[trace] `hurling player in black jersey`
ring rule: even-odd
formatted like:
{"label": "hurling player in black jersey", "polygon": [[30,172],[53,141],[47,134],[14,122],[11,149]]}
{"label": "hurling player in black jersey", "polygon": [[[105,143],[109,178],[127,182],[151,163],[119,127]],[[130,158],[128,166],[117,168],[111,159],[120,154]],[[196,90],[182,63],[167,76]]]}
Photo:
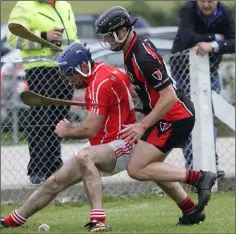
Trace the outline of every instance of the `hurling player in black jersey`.
{"label": "hurling player in black jersey", "polygon": [[[194,108],[193,104],[184,93],[180,93],[175,87],[175,83],[170,74],[162,58],[153,44],[150,40],[142,36],[136,34],[133,30],[134,21],[132,22],[129,12],[125,9],[116,5],[99,16],[95,24],[96,32],[100,39],[102,46],[113,51],[124,51],[125,67],[131,81],[138,95],[142,102],[144,111],[146,115],[141,122],[124,126],[124,128],[120,133],[121,138],[127,140],[136,144],[127,168],[129,176],[140,181],[155,181],[163,190],[167,194],[173,199],[181,210],[183,214],[179,220],[178,224],[183,225],[189,225],[202,222],[205,218],[204,208],[210,199],[211,191],[216,179],[216,174],[208,171],[198,171],[176,167],[163,162],[166,157],[171,150],[181,145],[189,136],[193,128],[195,120]],[[178,182],[183,182],[195,186],[198,193],[198,203],[196,206]]]}

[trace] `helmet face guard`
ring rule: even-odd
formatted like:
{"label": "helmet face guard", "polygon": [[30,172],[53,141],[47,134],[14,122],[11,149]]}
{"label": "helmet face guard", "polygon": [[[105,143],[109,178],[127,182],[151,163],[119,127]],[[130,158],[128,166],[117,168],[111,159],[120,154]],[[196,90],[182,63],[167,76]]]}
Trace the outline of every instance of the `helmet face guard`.
{"label": "helmet face guard", "polygon": [[68,62],[66,61],[62,63],[58,63],[58,65],[60,68],[61,73],[63,73],[67,76],[76,75],[80,74],[81,76],[85,77],[85,78],[90,76],[92,72],[92,68],[91,63],[89,60],[87,63],[89,72],[87,73],[82,72],[81,68],[80,67],[80,63],[79,65],[74,67],[72,66],[65,69],[61,68],[64,66],[68,64]]}
{"label": "helmet face guard", "polygon": [[[98,18],[95,23],[96,33],[98,35],[100,43],[104,48],[114,51],[117,51],[121,50],[135,22],[131,22],[131,17],[128,11],[122,7],[116,6],[115,6],[106,11],[101,15]],[[118,37],[119,32],[122,28],[126,28],[127,30],[127,34],[123,36],[123,38]]]}
{"label": "helmet face guard", "polygon": [[98,34],[98,39],[101,45],[106,49],[112,50],[113,51],[117,51],[122,50],[122,47],[128,36],[130,31],[128,30],[125,36],[121,39],[118,38],[117,32],[111,32],[104,34]]}
{"label": "helmet face guard", "polygon": [[[89,73],[83,75],[79,71],[78,73],[74,67],[69,67],[67,70],[61,69],[61,66],[65,65],[63,64],[58,64],[58,66],[62,75],[69,81],[69,85],[75,87],[77,89],[81,89],[87,87],[87,85],[84,81],[84,80]],[[82,75],[84,77],[84,79],[80,76],[78,78],[78,75]],[[91,64],[90,61],[89,64]]]}
{"label": "helmet face guard", "polygon": [[74,77],[80,75],[84,77],[85,79],[90,76],[92,72],[92,68],[91,63],[92,62],[88,61],[88,68],[89,70],[87,74],[83,73],[81,70],[80,66],[78,64],[78,67],[67,67],[69,68],[65,70],[61,68],[62,66],[67,64],[67,62],[64,62],[64,64],[58,64],[59,68],[60,68],[60,72],[69,80],[69,85],[73,86],[77,89],[87,88],[87,84],[83,81],[83,79],[78,80],[78,78],[74,81],[71,80],[71,77]]}

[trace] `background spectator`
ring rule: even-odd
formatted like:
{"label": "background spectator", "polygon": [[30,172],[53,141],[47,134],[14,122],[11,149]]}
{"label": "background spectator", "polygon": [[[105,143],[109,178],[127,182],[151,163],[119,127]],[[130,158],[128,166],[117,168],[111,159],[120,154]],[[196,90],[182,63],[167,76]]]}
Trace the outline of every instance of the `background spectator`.
{"label": "background spectator", "polygon": [[[180,21],[178,31],[174,41],[171,53],[174,54],[178,52],[182,52],[187,49],[195,47],[197,55],[204,56],[206,53],[210,53],[209,60],[210,64],[211,84],[211,88],[220,94],[221,88],[220,78],[218,72],[219,66],[222,60],[222,54],[231,53],[235,53],[235,25],[233,13],[231,9],[220,1],[189,1],[181,8],[180,15]],[[170,63],[173,76],[177,82],[178,87],[186,92],[190,96],[189,62],[188,55],[189,54],[183,53],[184,54],[171,56]],[[192,168],[192,148],[191,135],[183,147],[183,151],[186,162],[185,164],[186,168]],[[218,155],[216,152],[216,163],[218,176],[224,176],[224,172],[218,168],[219,162]],[[215,140],[216,138],[216,126],[215,128]]]}
{"label": "background spectator", "polygon": [[[57,121],[68,117],[69,107],[65,107],[61,106],[57,107],[51,107],[34,107],[30,108],[30,112],[28,118],[28,141],[30,156],[30,160],[28,166],[28,173],[32,184],[40,184],[62,165],[60,138],[54,133],[55,125]],[[21,24],[37,35],[59,46],[65,47],[77,40],[77,30],[74,18],[74,14],[70,5],[67,1],[18,1],[10,14],[9,23],[17,23]],[[40,94],[55,98],[68,99],[72,99],[73,89],[67,82],[62,79],[59,69],[53,65],[56,63],[49,61],[42,61],[42,59],[52,59],[57,57],[58,53],[48,48],[16,36],[8,32],[8,42],[10,46],[21,50],[21,55],[22,59],[35,59],[37,62],[31,62],[24,65],[26,76],[30,90]]]}

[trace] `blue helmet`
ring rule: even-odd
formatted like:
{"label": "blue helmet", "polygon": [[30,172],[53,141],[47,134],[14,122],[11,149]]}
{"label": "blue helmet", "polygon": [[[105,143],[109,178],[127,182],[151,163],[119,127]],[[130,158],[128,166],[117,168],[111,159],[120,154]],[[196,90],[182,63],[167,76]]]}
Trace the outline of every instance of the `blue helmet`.
{"label": "blue helmet", "polygon": [[[58,66],[60,67],[61,71],[65,73],[66,74],[76,73],[80,73],[82,76],[87,77],[91,75],[91,54],[89,50],[85,46],[80,43],[76,42],[74,42],[65,49],[64,50],[58,57],[57,60]],[[80,65],[83,63],[87,63],[89,67],[89,71],[88,74],[83,73],[80,68]]]}

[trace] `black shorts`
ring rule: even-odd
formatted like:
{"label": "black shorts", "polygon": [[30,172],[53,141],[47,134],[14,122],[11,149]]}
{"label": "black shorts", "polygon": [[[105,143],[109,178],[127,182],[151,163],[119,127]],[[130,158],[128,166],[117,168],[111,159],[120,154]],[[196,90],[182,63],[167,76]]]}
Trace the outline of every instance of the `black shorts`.
{"label": "black shorts", "polygon": [[194,126],[195,120],[195,116],[191,116],[191,117],[172,122],[170,122],[163,120],[158,121],[155,125],[146,130],[141,139],[142,140],[153,145],[158,148],[161,152],[166,153],[172,149],[175,148],[180,148],[183,143],[187,140]]}

